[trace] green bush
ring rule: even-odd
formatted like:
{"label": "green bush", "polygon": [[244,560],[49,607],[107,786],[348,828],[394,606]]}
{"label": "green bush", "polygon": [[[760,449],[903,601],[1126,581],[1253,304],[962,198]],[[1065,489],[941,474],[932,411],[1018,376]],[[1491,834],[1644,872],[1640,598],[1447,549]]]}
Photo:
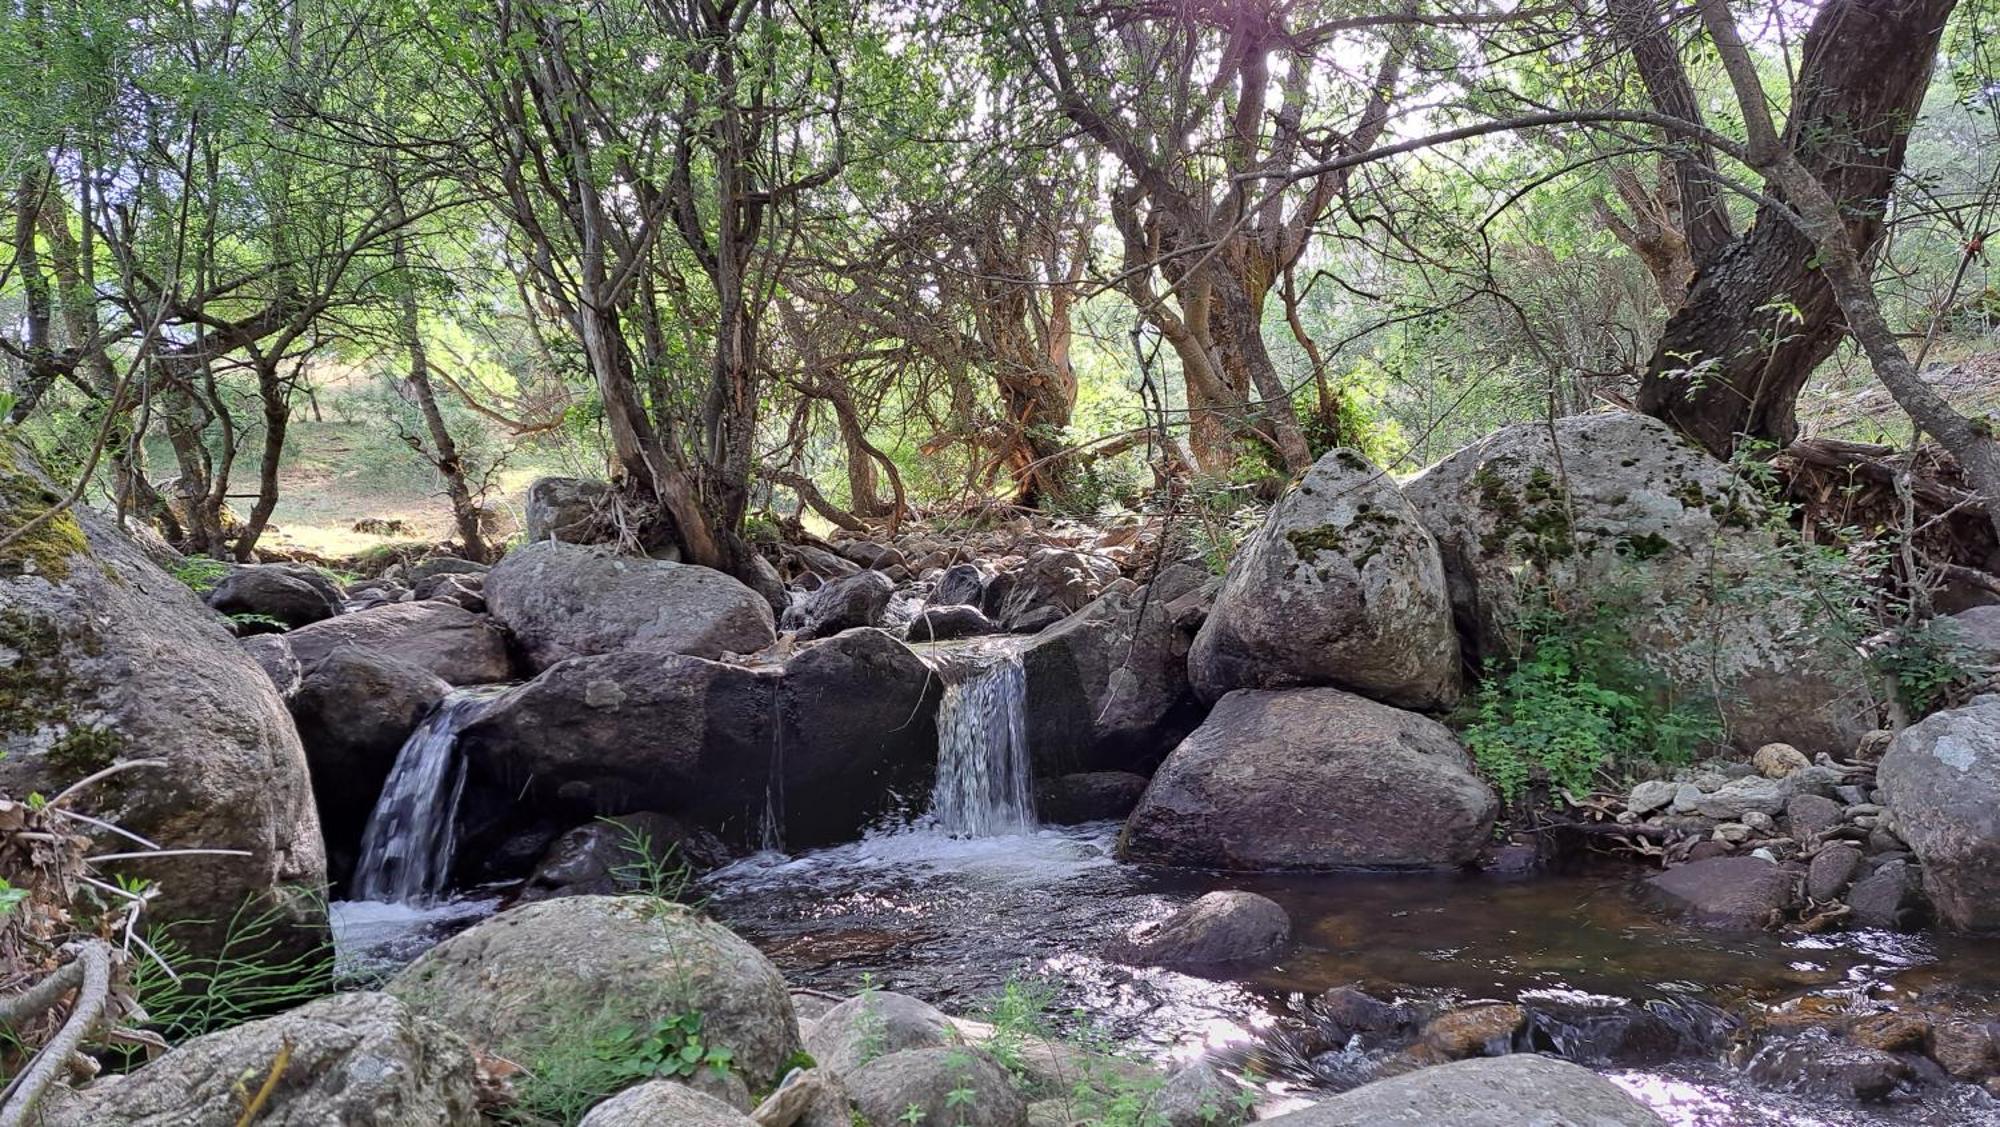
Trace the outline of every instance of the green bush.
{"label": "green bush", "polygon": [[1463,735],[1478,765],[1510,803],[1533,783],[1545,783],[1554,791],[1577,799],[1589,793],[1604,776],[1625,777],[1637,769],[1689,762],[1702,746],[1721,738],[1721,718],[1712,701],[1679,698],[1665,678],[1645,667],[1633,653],[1627,614],[1615,604],[1600,604],[1581,614],[1565,614],[1541,602],[1530,607],[1516,624],[1521,640],[1520,658],[1509,668],[1491,661],[1473,703],[1473,716]]}

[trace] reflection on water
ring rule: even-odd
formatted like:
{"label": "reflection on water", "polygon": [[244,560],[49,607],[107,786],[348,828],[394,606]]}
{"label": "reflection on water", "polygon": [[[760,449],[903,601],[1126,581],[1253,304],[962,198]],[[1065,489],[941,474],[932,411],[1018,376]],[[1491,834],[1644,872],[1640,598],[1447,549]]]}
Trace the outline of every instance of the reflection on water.
{"label": "reflection on water", "polygon": [[428,906],[370,901],[337,901],[328,905],[336,951],[336,980],[345,983],[371,984],[389,975],[447,937],[494,913],[500,904],[497,898],[455,897]]}
{"label": "reflection on water", "polygon": [[[1357,984],[1385,998],[1423,1002],[1518,1001],[1564,1013],[1592,1005],[1622,1005],[1692,1026],[1727,1009],[1751,1028],[1788,1011],[1861,1012],[1916,1000],[1990,1013],[2000,991],[2000,945],[1962,939],[1869,932],[1819,936],[1722,935],[1685,929],[1651,913],[1633,897],[1630,877],[1286,876],[1193,873],[1125,867],[1111,857],[1115,823],[999,838],[955,839],[923,824],[796,857],[760,854],[713,875],[705,885],[713,913],[765,949],[796,984],[852,992],[864,978],[959,1011],[975,1011],[1012,977],[1043,978],[1057,988],[1059,1011],[1083,1010],[1104,1030],[1162,1059],[1227,1048],[1232,1058],[1277,1043],[1312,1020],[1306,1001],[1336,985]],[[2000,1123],[2000,1106],[1972,1086],[1937,1087],[1917,1097],[1871,1107],[1753,1088],[1726,1059],[1727,1044],[1639,1071],[1605,1066],[1608,1075],[1681,1127]],[[1208,891],[1226,887],[1262,892],[1285,906],[1295,922],[1295,946],[1282,960],[1211,978],[1113,964],[1098,955],[1109,940]],[[1335,1090],[1302,1061],[1294,1086]]]}

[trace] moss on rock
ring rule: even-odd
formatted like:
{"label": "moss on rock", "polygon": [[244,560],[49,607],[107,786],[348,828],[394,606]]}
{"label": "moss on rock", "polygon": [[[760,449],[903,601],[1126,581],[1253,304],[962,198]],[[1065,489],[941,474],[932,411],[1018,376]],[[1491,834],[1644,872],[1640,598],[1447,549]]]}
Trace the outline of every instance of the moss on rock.
{"label": "moss on rock", "polygon": [[[89,546],[78,520],[65,511],[0,548],[0,578],[35,574],[56,583],[68,577],[73,558],[89,552]],[[9,446],[0,443],[0,540],[6,540],[62,502],[62,498],[20,467]]]}

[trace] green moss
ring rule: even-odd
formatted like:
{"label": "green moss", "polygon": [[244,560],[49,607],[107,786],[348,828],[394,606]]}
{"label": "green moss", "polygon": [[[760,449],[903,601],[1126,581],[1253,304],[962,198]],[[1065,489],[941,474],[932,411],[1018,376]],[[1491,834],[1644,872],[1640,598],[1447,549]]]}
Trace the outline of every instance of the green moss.
{"label": "green moss", "polygon": [[[80,524],[66,511],[0,549],[0,577],[36,574],[54,582],[68,578],[73,557],[87,554],[89,549]],[[10,448],[0,443],[0,539],[4,539],[60,503],[61,498],[17,466]]]}
{"label": "green moss", "polygon": [[79,779],[104,769],[116,762],[124,746],[123,739],[112,731],[95,724],[71,729],[52,743],[45,753],[45,760],[60,771],[66,778]]}
{"label": "green moss", "polygon": [[1369,472],[1372,468],[1363,456],[1351,449],[1343,447],[1333,451],[1334,460],[1344,468],[1356,472]]}
{"label": "green moss", "polygon": [[1576,538],[1560,484],[1547,467],[1535,467],[1518,497],[1499,474],[1483,467],[1471,478],[1479,492],[1481,508],[1492,517],[1492,525],[1481,539],[1482,551],[1493,556],[1509,549],[1539,566],[1577,554]]}
{"label": "green moss", "polygon": [[1621,553],[1637,560],[1650,559],[1662,554],[1671,548],[1671,542],[1657,533],[1650,532],[1626,537],[1620,544]]}
{"label": "green moss", "polygon": [[1669,491],[1670,495],[1687,509],[1700,509],[1710,504],[1710,499],[1697,482],[1690,480],[1682,483]]}
{"label": "green moss", "polygon": [[54,738],[41,753],[57,773],[57,782],[68,783],[111,764],[123,751],[123,738],[99,724],[81,717],[77,710],[86,694],[71,672],[72,657],[100,654],[101,641],[83,624],[65,633],[55,620],[13,608],[0,609],[0,747],[22,736],[33,744],[53,732]]}
{"label": "green moss", "polygon": [[[1331,552],[1346,556],[1357,571],[1383,550],[1395,534],[1398,524],[1394,517],[1367,505],[1358,506],[1354,516],[1346,526],[1324,525],[1288,531],[1284,536],[1301,561],[1312,560],[1322,552]],[[1320,573],[1322,580],[1330,577],[1323,569]]]}

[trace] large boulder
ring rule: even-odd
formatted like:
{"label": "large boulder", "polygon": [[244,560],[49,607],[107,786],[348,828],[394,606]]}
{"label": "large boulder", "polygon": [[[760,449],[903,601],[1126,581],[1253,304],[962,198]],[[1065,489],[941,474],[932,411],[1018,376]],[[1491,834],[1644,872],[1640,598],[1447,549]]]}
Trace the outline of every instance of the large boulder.
{"label": "large boulder", "polygon": [[869,1124],[925,1123],[948,1124],[954,1127],[1027,1127],[1027,1109],[1006,1070],[980,1050],[960,1046],[907,1049],[880,1057],[844,1077],[856,1109]]}
{"label": "large boulder", "polygon": [[484,591],[491,614],[511,632],[534,670],[544,670],[566,658],[630,651],[684,654],[708,658],[757,651],[775,640],[773,615],[766,599],[730,576],[708,568],[616,554],[609,550],[544,540],[514,550],[489,573]]}
{"label": "large boulder", "polygon": [[782,976],[762,954],[724,927],[683,906],[647,897],[584,896],[554,900],[513,908],[444,941],[395,976],[384,987],[416,1011],[461,1035],[474,1045],[531,1069],[562,1040],[623,1027],[651,1028],[659,1018],[700,1013],[703,1043],[731,1051],[734,1067],[756,1091],[773,1084],[801,1046],[797,1023]]}
{"label": "large boulder", "polygon": [[1369,1083],[1309,1108],[1262,1121],[1284,1127],[1432,1127],[1446,1123],[1456,1127],[1664,1127],[1663,1120],[1612,1082],[1578,1065],[1535,1055],[1519,1054],[1440,1065]]}
{"label": "large boulder", "polygon": [[283,699],[289,702],[301,686],[303,678],[303,670],[289,643],[282,634],[260,634],[240,638],[242,647],[264,670]]}
{"label": "large boulder", "polygon": [[421,668],[457,687],[508,681],[514,675],[504,632],[486,617],[442,601],[391,603],[344,615],[290,632],[286,637],[303,667],[311,668],[341,646],[350,645]]}
{"label": "large boulder", "polygon": [[[280,629],[295,628],[334,617],[343,610],[340,594],[331,582],[304,565],[272,564],[235,567],[208,593],[207,603],[218,612],[231,617],[242,616],[278,623]],[[249,632],[262,632],[263,624],[255,621],[245,624]]]}
{"label": "large boulder", "polygon": [[864,570],[852,575],[827,582],[787,610],[784,617],[784,629],[795,632],[800,640],[832,636],[848,629],[880,625],[894,591],[894,583],[880,571]]}
{"label": "large boulder", "polygon": [[1953,927],[1970,930],[2000,930],[2000,695],[1988,694],[1959,709],[1937,713],[1899,733],[1878,767],[1877,779],[1898,834],[1916,854],[1922,865],[1924,887],[1940,919]]}
{"label": "large boulder", "polygon": [[1236,551],[1214,606],[1195,641],[1188,665],[1195,689],[1210,702],[1235,689],[1337,686],[1405,708],[1447,708],[1458,696],[1460,656],[1439,548],[1392,478],[1352,450],[1336,449],[1327,453],[1273,509],[1261,528]]}
{"label": "large boulder", "polygon": [[1175,967],[1197,967],[1268,959],[1281,955],[1291,939],[1291,922],[1281,905],[1261,895],[1240,891],[1210,892],[1141,934],[1114,944],[1111,957],[1130,964]]}
{"label": "large boulder", "polygon": [[1201,582],[1178,564],[1148,588],[1109,593],[1037,635],[1020,653],[1029,697],[1029,742],[1039,774],[1051,774],[1150,763],[1198,723],[1200,708],[1189,687],[1187,668],[1194,630],[1174,614],[1173,598]]}
{"label": "large boulder", "polygon": [[1021,566],[1006,574],[1008,581],[997,607],[983,607],[989,615],[1011,630],[1020,630],[1028,623],[1050,615],[1058,619],[1083,608],[1120,575],[1117,565],[1104,557],[1071,550],[1045,547],[1035,550]]}
{"label": "large boulder", "polygon": [[1729,738],[1746,751],[1774,741],[1845,757],[1872,723],[1874,708],[1867,671],[1819,603],[1821,581],[1795,561],[1752,485],[1653,418],[1629,412],[1599,413],[1507,427],[1441,460],[1402,487],[1441,549],[1453,607],[1475,658],[1503,658],[1511,652],[1523,607],[1539,597],[1570,607],[1601,607],[1621,617],[1635,656],[1688,693],[1708,695],[1718,686]]}
{"label": "large boulder", "polygon": [[525,496],[523,518],[525,539],[530,543],[554,540],[579,545],[613,544],[637,538],[638,547],[654,558],[679,559],[678,539],[670,521],[660,519],[653,510],[632,507],[620,497],[615,486],[603,481],[550,475],[532,481]]}
{"label": "large boulder", "polygon": [[[46,1127],[232,1127],[253,1120],[264,1127],[475,1127],[482,1122],[476,1104],[474,1057],[459,1039],[384,993],[345,993],[323,998],[294,1010],[193,1039],[130,1074],[106,1077],[75,1093],[55,1093],[41,1121]],[[270,1091],[254,1118],[245,1114],[245,1092]]]}
{"label": "large boulder", "polygon": [[784,665],[742,666],[681,655],[633,652],[570,659],[501,697],[458,737],[469,770],[462,824],[469,840],[493,841],[527,811],[560,811],[573,820],[652,809],[680,816],[749,844],[764,823],[793,843],[832,840],[857,829],[887,804],[891,788],[921,784],[935,765],[938,679],[915,654],[880,630],[860,629],[802,646]]}
{"label": "large boulder", "polygon": [[421,722],[451,691],[451,685],[420,667],[353,646],[342,646],[308,670],[290,704],[311,772],[313,791],[335,879],[342,879],[353,860],[370,814],[402,746]]}
{"label": "large boulder", "polygon": [[[163,572],[109,520],[77,506],[0,549],[0,793],[51,795],[122,760],[152,759],[166,765],[128,769],[87,789],[74,806],[170,849],[241,850],[246,856],[184,855],[108,866],[158,883],[147,918],[165,924],[195,956],[216,953],[246,900],[277,911],[278,938],[299,950],[324,941],[325,914],[316,894],[327,874],[305,757],[289,715],[271,679],[184,584]],[[22,452],[0,441],[0,538],[44,513],[62,494]],[[107,838],[107,851],[128,852],[124,838]]]}
{"label": "large boulder", "polygon": [[757,1122],[723,1101],[676,1081],[660,1079],[634,1086],[595,1106],[582,1119],[579,1127],[757,1127]]}
{"label": "large boulder", "polygon": [[1500,805],[1450,731],[1436,721],[1332,688],[1283,691],[1242,690],[1224,696],[1204,723],[1167,757],[1126,826],[1121,845],[1127,859],[1194,867],[1243,870],[1360,867],[1434,867],[1467,864],[1487,841]]}

